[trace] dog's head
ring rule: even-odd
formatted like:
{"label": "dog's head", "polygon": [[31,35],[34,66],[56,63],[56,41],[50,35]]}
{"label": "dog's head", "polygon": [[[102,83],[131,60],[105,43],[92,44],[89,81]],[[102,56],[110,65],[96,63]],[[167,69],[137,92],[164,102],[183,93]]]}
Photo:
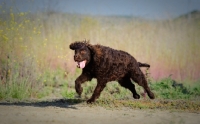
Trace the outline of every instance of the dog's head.
{"label": "dog's head", "polygon": [[82,42],[75,42],[70,44],[70,49],[75,50],[74,59],[75,62],[77,62],[77,67],[82,68],[83,68],[90,62],[91,58],[91,52],[88,46],[89,44],[88,42],[84,41]]}

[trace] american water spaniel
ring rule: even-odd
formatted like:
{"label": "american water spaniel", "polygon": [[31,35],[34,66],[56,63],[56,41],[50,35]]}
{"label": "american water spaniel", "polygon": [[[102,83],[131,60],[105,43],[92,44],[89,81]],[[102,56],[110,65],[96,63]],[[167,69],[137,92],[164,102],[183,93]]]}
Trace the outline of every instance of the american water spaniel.
{"label": "american water spaniel", "polygon": [[87,81],[91,81],[93,77],[97,79],[97,85],[93,93],[93,94],[89,100],[87,100],[87,103],[90,103],[95,102],[96,99],[99,98],[100,94],[104,88],[105,88],[107,83],[111,81],[116,81],[122,86],[128,89],[132,92],[133,96],[133,98],[138,99],[140,98],[140,94],[139,96],[136,91],[135,86],[131,81],[131,79],[139,85],[143,87],[145,92],[147,93],[150,99],[154,99],[155,98],[148,85],[144,75],[140,68],[141,67],[150,67],[150,65],[143,63],[138,62],[135,58],[125,51],[112,49],[112,48],[97,44],[98,45],[93,45],[91,44],[87,41],[77,41],[75,42],[70,44],[70,49],[75,50],[74,59],[75,62],[77,62],[77,67],[82,69],[82,73],[81,74],[75,81],[75,89],[80,97],[83,90],[81,86],[81,84]]}

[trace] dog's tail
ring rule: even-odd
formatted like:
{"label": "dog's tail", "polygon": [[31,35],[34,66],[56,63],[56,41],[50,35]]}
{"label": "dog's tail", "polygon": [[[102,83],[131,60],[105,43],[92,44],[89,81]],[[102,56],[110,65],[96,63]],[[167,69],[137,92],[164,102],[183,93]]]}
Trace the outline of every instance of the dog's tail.
{"label": "dog's tail", "polygon": [[150,68],[150,65],[145,63],[138,62],[139,67],[145,67]]}

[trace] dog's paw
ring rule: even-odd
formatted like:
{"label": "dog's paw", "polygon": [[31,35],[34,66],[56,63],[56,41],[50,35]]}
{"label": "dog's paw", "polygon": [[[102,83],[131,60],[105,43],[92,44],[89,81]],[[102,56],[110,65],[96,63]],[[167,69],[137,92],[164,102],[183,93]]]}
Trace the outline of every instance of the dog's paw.
{"label": "dog's paw", "polygon": [[140,95],[136,94],[134,94],[133,97],[135,99],[140,99]]}
{"label": "dog's paw", "polygon": [[92,99],[87,100],[87,104],[91,104],[95,102],[95,100],[91,98]]}

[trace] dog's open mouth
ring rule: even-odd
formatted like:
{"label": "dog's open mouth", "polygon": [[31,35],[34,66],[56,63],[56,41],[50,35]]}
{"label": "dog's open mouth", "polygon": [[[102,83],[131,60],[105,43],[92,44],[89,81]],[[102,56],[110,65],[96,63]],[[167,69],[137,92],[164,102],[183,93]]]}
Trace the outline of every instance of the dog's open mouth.
{"label": "dog's open mouth", "polygon": [[87,61],[85,59],[84,61],[78,62],[77,63],[77,67],[80,68],[84,68],[86,64]]}

